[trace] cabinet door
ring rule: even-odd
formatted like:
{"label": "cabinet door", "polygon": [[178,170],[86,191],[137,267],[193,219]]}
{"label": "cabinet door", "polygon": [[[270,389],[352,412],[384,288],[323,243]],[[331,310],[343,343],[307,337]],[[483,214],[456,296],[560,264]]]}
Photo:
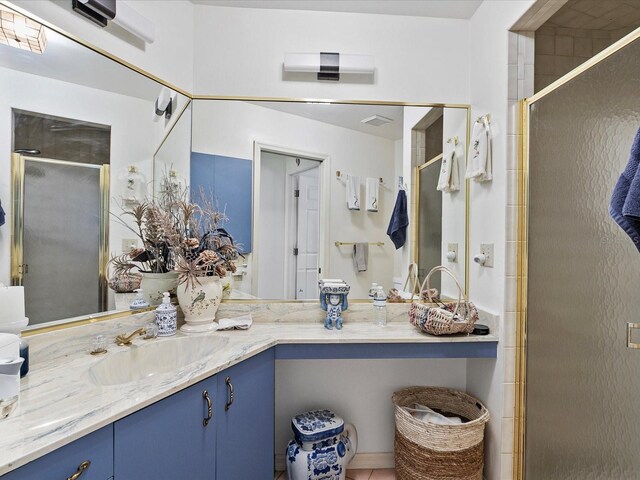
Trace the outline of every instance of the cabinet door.
{"label": "cabinet door", "polygon": [[[80,470],[84,470],[77,480],[105,480],[113,476],[113,428],[111,424],[101,429],[77,440],[18,469],[1,476],[2,480],[60,480],[67,479]],[[87,468],[80,468],[84,462],[90,462]]]}
{"label": "cabinet door", "polygon": [[212,418],[206,426],[204,420],[209,417],[207,399],[204,394],[205,390],[211,402],[215,402],[216,381],[215,376],[190,387],[114,423],[115,479],[120,480],[146,479],[163,480],[175,480],[179,479],[200,480],[215,479],[215,463],[216,419]]}
{"label": "cabinet door", "polygon": [[[274,349],[271,349],[217,374],[218,379],[217,424],[217,464],[216,468],[218,480],[256,480],[273,478],[274,468]],[[231,401],[231,391],[233,391],[233,401]]]}

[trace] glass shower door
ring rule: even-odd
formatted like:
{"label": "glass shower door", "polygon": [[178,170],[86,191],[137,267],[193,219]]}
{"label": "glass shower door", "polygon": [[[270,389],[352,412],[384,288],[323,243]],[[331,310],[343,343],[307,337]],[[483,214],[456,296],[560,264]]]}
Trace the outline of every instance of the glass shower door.
{"label": "glass shower door", "polygon": [[525,464],[526,480],[628,480],[640,478],[640,351],[626,348],[626,322],[640,322],[640,254],[631,241],[609,216],[608,207],[613,189],[628,160],[630,148],[640,123],[640,42],[635,41],[531,105],[529,124],[529,182],[526,411]]}
{"label": "glass shower door", "polygon": [[105,307],[101,282],[101,234],[102,215],[101,166],[27,157],[23,157],[23,162],[22,231],[23,254],[21,271],[25,294],[26,313],[31,325],[44,322],[104,311]]}

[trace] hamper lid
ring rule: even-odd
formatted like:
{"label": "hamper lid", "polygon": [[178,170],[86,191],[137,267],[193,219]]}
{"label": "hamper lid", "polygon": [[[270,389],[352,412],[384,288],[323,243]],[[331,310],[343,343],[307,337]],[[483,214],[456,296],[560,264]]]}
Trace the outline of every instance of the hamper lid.
{"label": "hamper lid", "polygon": [[295,416],[292,420],[292,427],[296,440],[300,442],[315,442],[333,437],[343,432],[344,428],[344,420],[333,412],[329,410],[317,410],[303,413]]}

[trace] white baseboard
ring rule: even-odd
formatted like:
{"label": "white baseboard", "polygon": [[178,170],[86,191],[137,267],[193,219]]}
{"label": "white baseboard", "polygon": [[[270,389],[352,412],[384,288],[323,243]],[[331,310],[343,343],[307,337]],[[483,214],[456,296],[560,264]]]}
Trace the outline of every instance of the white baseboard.
{"label": "white baseboard", "polygon": [[[394,468],[394,452],[383,452],[381,453],[357,453],[348,466],[349,469],[375,469]],[[286,467],[286,454],[275,454],[275,467],[277,471],[285,471]]]}

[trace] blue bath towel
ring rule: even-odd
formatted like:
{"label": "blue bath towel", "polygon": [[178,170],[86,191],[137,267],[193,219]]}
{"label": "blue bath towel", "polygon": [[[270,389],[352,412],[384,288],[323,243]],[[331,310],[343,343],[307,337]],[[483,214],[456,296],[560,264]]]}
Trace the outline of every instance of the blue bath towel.
{"label": "blue bath towel", "polygon": [[1,202],[0,203],[0,226],[4,225],[5,221],[5,211],[3,210]]}
{"label": "blue bath towel", "polygon": [[398,194],[387,231],[387,234],[391,239],[397,249],[401,248],[406,243],[406,231],[409,221],[407,210],[407,201],[406,192],[401,189]]}
{"label": "blue bath towel", "polygon": [[617,183],[613,192],[609,209],[609,213],[615,221],[627,234],[640,252],[640,172],[638,167],[640,162],[640,128],[636,134],[632,147],[628,163]]}

